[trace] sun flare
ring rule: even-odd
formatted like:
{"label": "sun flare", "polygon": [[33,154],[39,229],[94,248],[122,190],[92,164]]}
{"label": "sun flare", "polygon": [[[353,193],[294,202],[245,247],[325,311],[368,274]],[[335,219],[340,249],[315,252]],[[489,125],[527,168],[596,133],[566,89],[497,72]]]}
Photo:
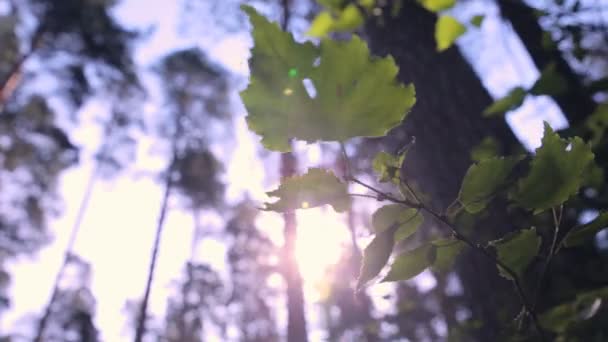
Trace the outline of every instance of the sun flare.
{"label": "sun flare", "polygon": [[328,208],[314,208],[316,209],[302,210],[298,211],[298,235],[296,245],[296,257],[300,271],[305,283],[315,286],[324,281],[327,269],[338,262],[343,251],[343,245],[349,241],[349,234],[342,215],[336,213],[332,210]]}

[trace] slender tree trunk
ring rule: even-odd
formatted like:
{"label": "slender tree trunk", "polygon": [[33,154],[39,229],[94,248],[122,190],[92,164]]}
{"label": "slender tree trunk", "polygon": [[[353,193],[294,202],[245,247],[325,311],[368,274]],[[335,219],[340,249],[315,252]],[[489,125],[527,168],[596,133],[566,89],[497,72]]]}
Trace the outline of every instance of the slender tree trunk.
{"label": "slender tree trunk", "polygon": [[93,190],[99,174],[99,164],[97,164],[90,177],[87,183],[86,188],[75,218],[67,245],[65,250],[63,259],[55,278],[52,288],[50,297],[44,308],[43,313],[38,323],[36,330],[36,335],[33,342],[42,342],[43,340],[45,330],[52,313],[54,304],[57,298],[59,291],[59,285],[64,274],[67,265],[72,255],[74,246],[86,211],[87,210],[92,196]]}
{"label": "slender tree trunk", "polygon": [[[287,307],[288,311],[287,334],[287,342],[308,342],[306,319],[305,314],[305,304],[303,292],[302,280],[296,258],[295,250],[297,238],[297,224],[295,212],[291,211],[284,214],[284,241],[283,254],[285,259],[283,272],[287,287]],[[289,177],[295,175],[297,166],[297,159],[293,153],[286,153],[281,156],[280,174],[282,178]],[[282,25],[283,31],[288,31],[288,26],[290,18],[290,0],[281,0],[283,12]]]}
{"label": "slender tree trunk", "polygon": [[147,316],[147,312],[153,279],[157,262],[161,239],[167,212],[168,212],[168,204],[172,187],[172,172],[174,168],[176,155],[174,153],[168,169],[166,182],[157,224],[156,232],[152,252],[144,295],[140,308],[140,311],[137,318],[136,329],[134,340],[134,342],[142,342],[144,336],[146,331]]}
{"label": "slender tree trunk", "polygon": [[[403,172],[404,176],[423,192],[431,197],[433,202],[427,204],[441,212],[456,198],[462,178],[470,164],[470,151],[487,136],[493,136],[507,149],[519,144],[504,120],[486,119],[481,114],[492,100],[473,70],[455,46],[441,53],[437,52],[433,34],[436,16],[421,8],[413,1],[405,1],[398,17],[392,17],[388,14],[384,15],[382,25],[375,23],[376,18],[370,18],[366,30],[372,51],[377,55],[391,54],[400,68],[398,79],[406,83],[412,82],[416,85],[417,102],[402,126],[394,130],[385,141],[394,147],[399,147],[415,138],[416,143],[408,154]],[[510,308],[517,303],[504,303],[505,296],[495,296],[496,291],[504,291],[516,297],[510,284],[496,274],[496,266],[478,255],[465,250],[456,269],[459,275],[474,318],[483,320],[484,328],[478,337],[482,340],[493,340],[499,330],[498,308]],[[496,236],[513,229],[506,218],[506,213],[491,213],[490,225],[474,231],[474,240]]]}
{"label": "slender tree trunk", "polygon": [[556,71],[564,77],[567,82],[568,88],[566,92],[552,97],[569,121],[570,125],[577,126],[583,122],[595,109],[597,104],[593,100],[582,84],[581,79],[570,66],[563,56],[560,50],[556,47],[547,47],[543,46],[543,30],[538,21],[538,17],[534,14],[534,9],[530,7],[522,1],[518,0],[498,0],[497,2],[503,16],[510,21],[513,28],[526,48],[530,56],[539,70],[543,69],[551,63],[555,63]]}
{"label": "slender tree trunk", "polygon": [[[287,286],[287,305],[288,309],[287,342],[308,342],[304,303],[305,305],[302,286],[302,280],[296,258],[295,251],[297,236],[297,224],[295,214],[293,211],[284,214],[284,237],[285,241],[283,249],[283,254],[285,258],[284,267],[283,271]],[[284,153],[281,158],[281,178],[293,176],[295,173],[297,162],[295,156],[291,153]]]}

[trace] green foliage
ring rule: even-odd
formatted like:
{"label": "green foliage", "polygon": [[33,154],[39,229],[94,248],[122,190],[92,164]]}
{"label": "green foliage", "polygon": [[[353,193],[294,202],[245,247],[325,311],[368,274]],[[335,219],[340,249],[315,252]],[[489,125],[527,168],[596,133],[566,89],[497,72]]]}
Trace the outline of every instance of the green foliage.
{"label": "green foliage", "polygon": [[457,39],[466,32],[466,27],[453,17],[448,15],[444,15],[439,17],[436,23],[435,30],[435,38],[437,45],[437,51],[443,51],[447,49],[452,46]]}
{"label": "green foliage", "polygon": [[[383,282],[411,279],[429,267],[436,273],[448,272],[466,245],[495,263],[501,276],[513,280],[524,307],[521,318],[534,311],[535,296],[529,299],[526,271],[538,256],[542,244],[550,245],[534,228],[514,231],[500,239],[488,243],[485,235],[469,237],[470,228],[495,196],[506,193],[511,203],[536,213],[561,206],[583,186],[601,184],[601,171],[593,161],[594,155],[590,146],[577,137],[563,139],[546,124],[541,145],[531,157],[527,174],[520,176],[519,166],[526,157],[521,155],[498,157],[500,146],[489,136],[470,152],[474,163],[464,176],[457,199],[445,211],[436,211],[424,203],[429,202],[415,185],[400,177],[408,149],[395,156],[382,151],[375,156],[372,165],[379,182],[395,185],[403,196],[397,197],[353,178],[348,178],[366,187],[380,200],[393,202],[379,208],[371,217],[375,237],[365,249],[357,288],[359,289],[380,274],[390,259],[395,244],[411,237],[422,225],[424,217],[434,217],[453,237],[424,242],[418,247],[396,256]],[[397,67],[391,57],[373,58],[365,44],[357,35],[347,41],[333,41],[323,37],[319,46],[296,43],[292,38],[248,7],[244,7],[252,19],[255,45],[251,62],[251,84],[241,95],[249,112],[248,121],[251,129],[260,135],[265,146],[271,150],[288,151],[291,138],[308,142],[325,141],[343,142],[354,137],[381,137],[402,121],[415,102],[414,88],[396,83]],[[347,186],[332,174],[321,169],[312,169],[306,175],[285,179],[278,189],[267,194],[280,199],[267,205],[266,210],[284,211],[330,204],[339,212],[349,205]],[[348,31],[360,25],[364,11],[370,10],[374,1],[358,2],[364,8],[340,1],[319,1],[328,9],[317,17],[311,27],[310,34],[321,37],[335,31]],[[520,106],[528,95],[558,95],[568,90],[564,79],[550,64],[531,88],[517,87],[483,111],[485,116],[507,112]],[[437,21],[435,35],[438,51],[448,49],[467,29],[453,17],[443,15]],[[562,241],[566,247],[577,246],[588,240],[608,224],[608,215],[602,213],[592,222],[574,229]],[[543,315],[543,322],[551,331],[562,332],[563,320],[572,320],[573,304],[567,303]],[[600,107],[586,123],[598,148],[607,126],[604,108]],[[420,0],[422,5],[435,13],[454,6],[454,0]],[[309,95],[302,82],[305,78],[314,85],[314,96]],[[485,18],[479,14],[471,19],[470,24],[479,28]],[[577,297],[576,305],[587,304],[598,297]],[[561,242],[556,244],[545,261],[548,265],[552,256],[560,250]],[[533,216],[520,211],[525,220]]]}
{"label": "green foliage", "polygon": [[496,194],[504,185],[510,175],[512,170],[523,158],[523,156],[515,156],[511,157],[496,157],[483,160],[469,168],[463,180],[458,199],[461,205],[470,213],[474,214],[482,211]]}
{"label": "green foliage", "polygon": [[329,204],[337,211],[344,211],[348,209],[350,205],[350,198],[347,191],[347,185],[339,180],[331,171],[317,168],[312,168],[305,174],[284,179],[278,189],[267,193],[269,196],[280,198],[275,202],[266,204],[265,210],[284,212],[299,209],[311,208]]}
{"label": "green foliage", "polygon": [[597,312],[603,300],[608,299],[608,287],[602,288],[577,294],[574,300],[556,306],[544,313],[539,317],[541,324],[545,329],[557,333],[564,333],[569,329],[584,321],[593,317]]}
{"label": "green foliage", "polygon": [[413,250],[405,252],[396,257],[394,262],[392,264],[389,272],[383,280],[385,282],[407,280],[414,277],[424,271],[428,267],[432,265],[436,257],[437,248],[433,244],[427,243]]}
{"label": "green foliage", "polygon": [[521,206],[538,212],[561,205],[572,195],[576,193],[584,180],[584,173],[595,157],[589,146],[577,137],[566,140],[560,138],[558,134],[553,131],[549,125],[545,122],[545,131],[541,146],[536,150],[536,154],[531,163],[530,171],[527,176],[519,181],[516,189],[512,194],[512,198]]}
{"label": "green foliage", "polygon": [[604,136],[608,127],[608,103],[604,103],[597,106],[595,110],[587,120],[585,124],[591,133],[591,138],[590,143],[594,146],[598,145]]}
{"label": "green foliage", "polygon": [[377,234],[364,251],[362,265],[357,285],[357,289],[359,289],[372,279],[377,276],[388,261],[393,249],[394,242],[393,235],[393,231],[389,230]]}
{"label": "green foliage", "polygon": [[471,18],[470,23],[474,26],[478,28],[482,25],[485,18],[485,16],[483,15],[476,15]]}
{"label": "green foliage", "polygon": [[[242,6],[250,17],[253,25],[254,47],[251,62],[251,81],[249,87],[240,94],[249,113],[247,119],[250,129],[262,136],[262,143],[269,149],[279,151],[289,151],[289,140],[293,138],[309,142],[322,141],[342,141],[361,136],[373,137],[385,135],[387,131],[399,124],[415,102],[414,87],[398,84],[396,80],[398,69],[391,57],[373,58],[364,42],[356,36],[349,41],[342,42],[323,40],[318,48],[309,43],[296,44],[290,34],[281,31],[277,25],[269,22],[250,7]],[[301,81],[307,77],[314,85],[317,95],[313,98],[309,96]],[[287,74],[292,67],[298,69],[299,78],[292,78]],[[320,64],[313,68],[313,61],[320,56]]]}
{"label": "green foliage", "polygon": [[399,171],[401,168],[406,157],[407,151],[400,154],[398,156],[394,156],[386,152],[380,151],[375,157],[372,163],[373,170],[378,174],[378,181],[383,182],[390,182],[399,183]]}
{"label": "green foliage", "polygon": [[[490,245],[495,248],[498,259],[505,265],[515,272],[518,276],[522,275],[529,264],[537,256],[541,243],[541,239],[536,233],[536,229],[532,228],[527,230],[522,230],[511,233],[499,240],[491,242]],[[506,271],[499,266],[499,271],[501,275],[508,279],[513,279]]]}
{"label": "green foliage", "polygon": [[504,113],[517,108],[522,104],[526,96],[526,90],[521,87],[515,87],[505,96],[497,100],[491,105],[483,111],[484,116],[491,116],[497,114]]}
{"label": "green foliage", "polygon": [[436,240],[432,242],[436,249],[436,253],[432,268],[434,271],[444,273],[450,269],[454,262],[456,258],[465,247],[465,243],[461,241],[456,239],[451,238],[449,239],[444,239]]}
{"label": "green foliage", "polygon": [[492,137],[490,136],[483,139],[481,143],[480,143],[471,150],[471,160],[478,162],[482,160],[497,156],[499,152],[500,147],[498,142]]}
{"label": "green foliage", "polygon": [[608,212],[603,212],[598,215],[595,219],[588,223],[579,227],[573,229],[569,233],[564,239],[563,243],[565,247],[573,247],[578,246],[583,244],[594,237],[601,230],[608,227]]}
{"label": "green foliage", "polygon": [[380,233],[386,231],[394,231],[394,238],[395,242],[399,242],[407,238],[416,232],[416,231],[423,222],[423,218],[418,209],[409,208],[405,208],[401,205],[397,204],[393,204],[389,205],[386,205],[378,209],[372,216],[372,224],[376,233]]}
{"label": "green foliage", "polygon": [[337,15],[333,16],[329,11],[324,11],[318,14],[313,21],[307,34],[313,37],[323,37],[332,32],[341,32],[354,30],[361,26],[364,22],[364,18],[357,6],[353,4],[349,4],[342,10],[338,11]]}
{"label": "green foliage", "polygon": [[452,8],[455,4],[457,0],[418,0],[418,1],[423,7],[432,12],[437,12],[445,10]]}
{"label": "green foliage", "polygon": [[539,78],[529,90],[530,94],[537,95],[545,95],[552,96],[559,95],[567,91],[568,87],[567,80],[560,74],[555,70],[555,64],[549,64],[542,72]]}

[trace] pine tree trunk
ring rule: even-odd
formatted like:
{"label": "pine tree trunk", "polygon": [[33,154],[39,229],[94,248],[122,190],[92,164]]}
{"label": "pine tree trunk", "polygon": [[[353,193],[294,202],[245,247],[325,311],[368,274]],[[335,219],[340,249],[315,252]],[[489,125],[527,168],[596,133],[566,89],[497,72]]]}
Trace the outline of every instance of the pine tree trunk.
{"label": "pine tree trunk", "polygon": [[576,126],[580,124],[595,110],[596,104],[584,87],[579,76],[574,72],[557,47],[543,47],[543,30],[538,21],[533,9],[520,0],[498,0],[497,2],[503,16],[509,21],[533,60],[538,69],[542,70],[551,63],[555,63],[556,71],[566,79],[568,87],[567,92],[552,97],[569,121],[570,125]]}
{"label": "pine tree trunk", "polygon": [[[365,29],[374,55],[392,55],[400,68],[398,77],[403,82],[416,84],[417,102],[402,126],[394,130],[387,139],[389,145],[398,148],[415,138],[416,143],[408,153],[403,172],[405,177],[433,200],[426,204],[441,212],[456,198],[462,178],[471,163],[469,152],[487,136],[492,136],[500,142],[505,150],[520,145],[503,119],[486,119],[480,114],[493,101],[475,73],[455,46],[438,54],[433,34],[436,16],[418,6],[412,1],[405,1],[398,17],[384,15],[382,24],[375,23],[372,18]],[[488,341],[494,339],[499,329],[496,308],[510,307],[504,302],[504,298],[510,298],[513,303],[517,297],[510,284],[496,274],[496,266],[478,255],[467,250],[460,259],[456,268],[474,319],[482,319],[485,325],[477,338]],[[488,226],[474,230],[473,240],[478,240],[483,235],[499,235],[512,229],[505,218],[505,213],[493,213]],[[508,295],[496,296],[496,291],[503,291]],[[445,227],[439,227],[441,231],[445,232]]]}
{"label": "pine tree trunk", "polygon": [[[284,214],[284,247],[283,251],[285,259],[283,272],[287,287],[287,307],[288,311],[287,334],[287,342],[308,342],[307,332],[302,284],[302,280],[296,258],[295,251],[297,236],[297,224],[295,214],[293,211]],[[281,178],[294,176],[297,162],[295,156],[291,153],[282,154],[281,161]]]}

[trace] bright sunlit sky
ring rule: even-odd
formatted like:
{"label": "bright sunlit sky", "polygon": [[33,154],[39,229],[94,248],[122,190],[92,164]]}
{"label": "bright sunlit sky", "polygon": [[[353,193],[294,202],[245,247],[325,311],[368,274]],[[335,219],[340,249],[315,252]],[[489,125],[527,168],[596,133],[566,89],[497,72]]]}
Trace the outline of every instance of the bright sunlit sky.
{"label": "bright sunlit sky", "polygon": [[[132,177],[140,171],[159,171],[164,168],[165,157],[151,154],[151,141],[142,137],[136,165],[111,182],[97,182],[74,250],[94,267],[90,285],[97,300],[96,323],[105,341],[130,341],[132,330],[126,324],[124,309],[126,301],[140,298],[143,291],[161,196],[161,187],[149,177]],[[22,325],[32,323],[23,319],[26,315],[39,314],[47,301],[56,272],[59,267],[76,211],[92,168],[91,157],[100,138],[100,130],[91,128],[84,131],[77,131],[73,137],[85,154],[81,165],[64,173],[61,190],[65,204],[64,215],[52,222],[51,230],[56,238],[35,257],[22,258],[11,266],[13,277],[11,290],[12,310],[0,323],[0,330],[23,330]],[[172,50],[199,44],[207,50],[210,56],[242,77],[247,74],[247,60],[251,41],[247,32],[233,34],[213,40],[178,34],[179,1],[151,0],[124,0],[114,13],[127,27],[144,30],[156,24],[152,37],[138,45],[136,60],[143,70]],[[480,32],[468,33],[460,42],[491,93],[496,97],[502,96],[513,86],[532,83],[538,75],[509,28],[502,25],[495,11],[486,17]],[[324,277],[324,267],[338,260],[341,244],[349,239],[340,216],[332,214],[330,208],[299,213],[300,234],[297,253],[304,277],[307,299],[318,298],[318,284]],[[276,186],[276,180],[269,179],[257,155],[258,139],[248,132],[244,119],[244,110],[235,93],[235,105],[238,113],[235,125],[237,146],[227,167],[228,195],[234,201],[246,190],[255,199],[264,200],[264,191]],[[151,313],[162,316],[172,280],[178,279],[185,261],[189,256],[193,225],[190,214],[172,210],[166,223],[151,300]],[[547,120],[556,128],[564,127],[565,120],[549,99],[528,99],[518,112],[508,114],[508,119],[529,147],[538,146],[542,130],[542,121]],[[223,269],[223,244],[209,240],[198,248],[201,260],[208,261],[219,270]],[[279,216],[268,214],[260,216],[260,224],[279,244],[283,223]],[[83,108],[80,117],[87,118],[93,128],[95,117],[104,114],[104,104],[93,102]],[[487,11],[488,1],[474,1],[455,14],[466,15]],[[298,151],[309,158],[306,165],[319,163],[319,149],[301,146]],[[155,115],[161,105],[153,99],[146,109],[146,115]],[[310,327],[318,326],[314,308],[308,305]],[[215,221],[210,218],[204,224],[213,225]],[[313,329],[311,338],[318,340]],[[279,323],[284,325],[284,318],[279,317]],[[175,200],[172,207],[178,208]]]}

